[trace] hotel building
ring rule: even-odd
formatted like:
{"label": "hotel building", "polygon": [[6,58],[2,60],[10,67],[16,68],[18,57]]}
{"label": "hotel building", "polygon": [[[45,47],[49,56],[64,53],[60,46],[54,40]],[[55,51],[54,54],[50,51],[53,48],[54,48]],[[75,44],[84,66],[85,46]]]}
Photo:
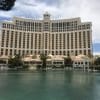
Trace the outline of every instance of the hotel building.
{"label": "hotel building", "polygon": [[87,55],[91,55],[92,53],[92,27],[91,22],[81,22],[81,19],[79,18],[65,19],[54,20],[50,18],[50,14],[46,13],[43,16],[43,20],[38,20],[28,19],[15,17],[14,16],[13,21],[6,21],[2,23],[1,32],[0,51],[0,55],[13,56],[16,54],[19,54],[24,56],[27,55],[33,55],[40,54],[42,53],[55,55],[76,56],[80,54]]}

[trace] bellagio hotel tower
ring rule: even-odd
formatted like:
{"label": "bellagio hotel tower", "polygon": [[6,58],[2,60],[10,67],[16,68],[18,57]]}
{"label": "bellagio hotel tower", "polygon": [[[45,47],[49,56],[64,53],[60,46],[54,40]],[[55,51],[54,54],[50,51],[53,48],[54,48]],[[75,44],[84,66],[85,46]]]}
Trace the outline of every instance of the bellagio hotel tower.
{"label": "bellagio hotel tower", "polygon": [[2,23],[1,32],[0,51],[0,55],[11,56],[15,56],[13,55],[20,54],[21,56],[30,55],[37,55],[43,53],[48,55],[49,54],[56,55],[75,56],[80,54],[87,55],[87,56],[92,54],[92,33],[91,22],[81,22],[81,19],[79,18],[64,19],[54,20],[50,19],[50,14],[49,14],[46,12],[43,16],[43,20],[36,20],[23,18],[15,17],[14,16],[13,21],[5,21]]}

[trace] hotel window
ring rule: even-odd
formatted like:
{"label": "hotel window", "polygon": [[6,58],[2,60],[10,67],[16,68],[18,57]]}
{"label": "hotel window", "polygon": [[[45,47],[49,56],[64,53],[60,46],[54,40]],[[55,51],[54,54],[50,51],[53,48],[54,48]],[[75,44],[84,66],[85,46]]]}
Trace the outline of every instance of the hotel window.
{"label": "hotel window", "polygon": [[52,32],[58,32],[59,27],[58,23],[52,23]]}
{"label": "hotel window", "polygon": [[18,54],[21,55],[21,50],[18,50]]}
{"label": "hotel window", "polygon": [[15,48],[17,48],[17,44],[18,38],[18,32],[15,32]]}
{"label": "hotel window", "polygon": [[74,30],[77,30],[77,21],[74,21]]}
{"label": "hotel window", "polygon": [[61,50],[62,48],[62,34],[60,32],[59,37],[59,46]]}
{"label": "hotel window", "polygon": [[14,25],[11,25],[11,29],[14,29]]}
{"label": "hotel window", "polygon": [[62,31],[63,24],[61,23],[57,24],[59,25],[59,32],[63,32]]}
{"label": "hotel window", "polygon": [[8,49],[6,49],[5,54],[6,55],[8,55]]}
{"label": "hotel window", "polygon": [[54,34],[52,34],[52,49],[54,49]]}
{"label": "hotel window", "polygon": [[48,34],[46,32],[45,37],[45,49],[47,49],[48,43],[48,36],[47,38]]}
{"label": "hotel window", "polygon": [[86,34],[84,30],[83,32],[83,43],[85,49],[86,47]]}
{"label": "hotel window", "polygon": [[10,46],[12,49],[13,46],[14,41],[13,43],[14,34],[14,31],[11,31],[11,37]]}
{"label": "hotel window", "polygon": [[41,32],[42,28],[42,23],[39,23],[39,30],[38,28],[39,32]]}
{"label": "hotel window", "polygon": [[84,50],[84,55],[86,55],[86,50]]}
{"label": "hotel window", "polygon": [[37,32],[38,30],[38,23],[37,22],[33,23],[35,24],[35,30],[33,31]]}
{"label": "hotel window", "polygon": [[14,50],[14,55],[16,55],[17,54],[17,50]]}
{"label": "hotel window", "polygon": [[21,48],[21,44],[22,38],[21,40],[22,36],[22,32],[20,32],[19,35],[19,48]]}
{"label": "hotel window", "polygon": [[3,55],[4,49],[1,49],[1,55]]}
{"label": "hotel window", "polygon": [[23,48],[25,48],[25,43],[26,37],[26,33],[23,33]]}
{"label": "hotel window", "polygon": [[56,49],[58,49],[58,34],[56,34]]}
{"label": "hotel window", "polygon": [[58,55],[58,51],[56,51],[56,55]]}
{"label": "hotel window", "polygon": [[73,49],[73,33],[71,33],[71,49]]}
{"label": "hotel window", "polygon": [[47,51],[45,51],[45,55],[47,55]]}
{"label": "hotel window", "polygon": [[10,54],[12,57],[12,49],[10,49]]}
{"label": "hotel window", "polygon": [[66,53],[67,52],[63,51],[63,55],[66,55]]}
{"label": "hotel window", "polygon": [[67,24],[67,28],[66,26],[68,32],[69,30],[69,22],[65,23]]}
{"label": "hotel window", "polygon": [[7,36],[6,43],[6,47],[8,47],[9,41],[9,31],[7,31]]}
{"label": "hotel window", "polygon": [[48,22],[44,22],[44,29],[43,27],[44,31],[49,31],[50,30],[49,27],[50,29],[50,24]]}
{"label": "hotel window", "polygon": [[81,36],[81,32],[79,32],[79,48],[81,48],[82,43],[81,40],[82,42]]}
{"label": "hotel window", "polygon": [[31,54],[33,54],[33,51],[31,49]]}
{"label": "hotel window", "polygon": [[67,47],[69,50],[69,33],[67,33]]}
{"label": "hotel window", "polygon": [[5,28],[6,28],[6,24],[4,22],[2,27]]}
{"label": "hotel window", "polygon": [[18,19],[17,21],[16,19],[16,25],[20,24],[19,23]]}
{"label": "hotel window", "polygon": [[87,31],[87,35],[88,43],[88,48],[90,48],[90,31]]}
{"label": "hotel window", "polygon": [[9,24],[7,24],[7,28],[10,29],[11,27],[11,25]]}
{"label": "hotel window", "polygon": [[62,55],[62,51],[58,52],[61,54],[59,55]]}
{"label": "hotel window", "polygon": [[29,33],[27,33],[27,50],[29,47]]}
{"label": "hotel window", "polygon": [[79,53],[82,54],[82,50],[79,50]]}
{"label": "hotel window", "polygon": [[35,26],[33,21],[31,24],[31,31],[34,31],[34,26]]}
{"label": "hotel window", "polygon": [[70,54],[68,50],[67,52],[67,56],[70,56]]}
{"label": "hotel window", "polygon": [[3,30],[2,33],[2,45],[0,46],[4,47],[5,35],[5,30]]}
{"label": "hotel window", "polygon": [[79,25],[78,28],[78,30],[81,30],[81,25]]}
{"label": "hotel window", "polygon": [[54,51],[52,51],[52,55],[54,55]]}
{"label": "hotel window", "polygon": [[36,55],[37,53],[35,50],[34,54]]}
{"label": "hotel window", "polygon": [[37,38],[37,34],[35,34],[35,49],[37,49],[37,40],[38,42]]}
{"label": "hotel window", "polygon": [[63,31],[65,32],[67,27],[67,23],[65,22],[63,22]]}
{"label": "hotel window", "polygon": [[91,50],[88,50],[88,56],[91,56]]}
{"label": "hotel window", "polygon": [[85,29],[85,25],[82,25],[82,29]]}
{"label": "hotel window", "polygon": [[33,49],[33,33],[31,33],[31,49]]}
{"label": "hotel window", "polygon": [[39,34],[39,49],[41,49],[41,34]]}
{"label": "hotel window", "polygon": [[75,52],[75,56],[77,56],[78,55],[76,50]]}
{"label": "hotel window", "polygon": [[88,24],[86,25],[87,29],[90,29],[90,24]]}
{"label": "hotel window", "polygon": [[66,36],[64,32],[63,37],[63,49],[65,49],[65,36]]}
{"label": "hotel window", "polygon": [[77,32],[75,32],[75,48],[77,48]]}

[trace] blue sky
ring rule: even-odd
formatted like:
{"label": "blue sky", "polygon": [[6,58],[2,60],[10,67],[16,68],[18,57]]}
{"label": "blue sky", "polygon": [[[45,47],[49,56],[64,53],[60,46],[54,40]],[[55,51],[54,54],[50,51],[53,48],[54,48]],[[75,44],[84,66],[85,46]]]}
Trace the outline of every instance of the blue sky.
{"label": "blue sky", "polygon": [[53,16],[51,17],[55,19],[58,18],[66,18],[81,17],[82,21],[91,21],[93,26],[92,25],[93,36],[94,50],[94,52],[100,52],[99,44],[100,42],[100,13],[99,14],[100,6],[100,0],[16,0],[14,7],[13,6],[12,10],[8,11],[4,11],[0,10],[0,21],[12,19],[14,15],[15,16],[31,18],[42,18],[43,13],[46,11],[47,11]]}
{"label": "blue sky", "polygon": [[98,54],[100,54],[100,43],[94,43],[93,46],[93,51],[95,55]]}

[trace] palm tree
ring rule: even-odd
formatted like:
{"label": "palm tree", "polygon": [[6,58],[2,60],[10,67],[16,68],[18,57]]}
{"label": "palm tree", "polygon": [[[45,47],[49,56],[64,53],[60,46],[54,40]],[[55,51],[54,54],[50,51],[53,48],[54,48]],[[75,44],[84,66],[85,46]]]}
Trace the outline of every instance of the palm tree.
{"label": "palm tree", "polygon": [[65,59],[64,57],[64,63],[65,67],[72,67],[72,63],[73,63],[72,59],[70,57],[66,57]]}
{"label": "palm tree", "polygon": [[41,54],[40,57],[40,58],[42,61],[42,69],[46,69],[46,65],[47,57],[45,54]]}

